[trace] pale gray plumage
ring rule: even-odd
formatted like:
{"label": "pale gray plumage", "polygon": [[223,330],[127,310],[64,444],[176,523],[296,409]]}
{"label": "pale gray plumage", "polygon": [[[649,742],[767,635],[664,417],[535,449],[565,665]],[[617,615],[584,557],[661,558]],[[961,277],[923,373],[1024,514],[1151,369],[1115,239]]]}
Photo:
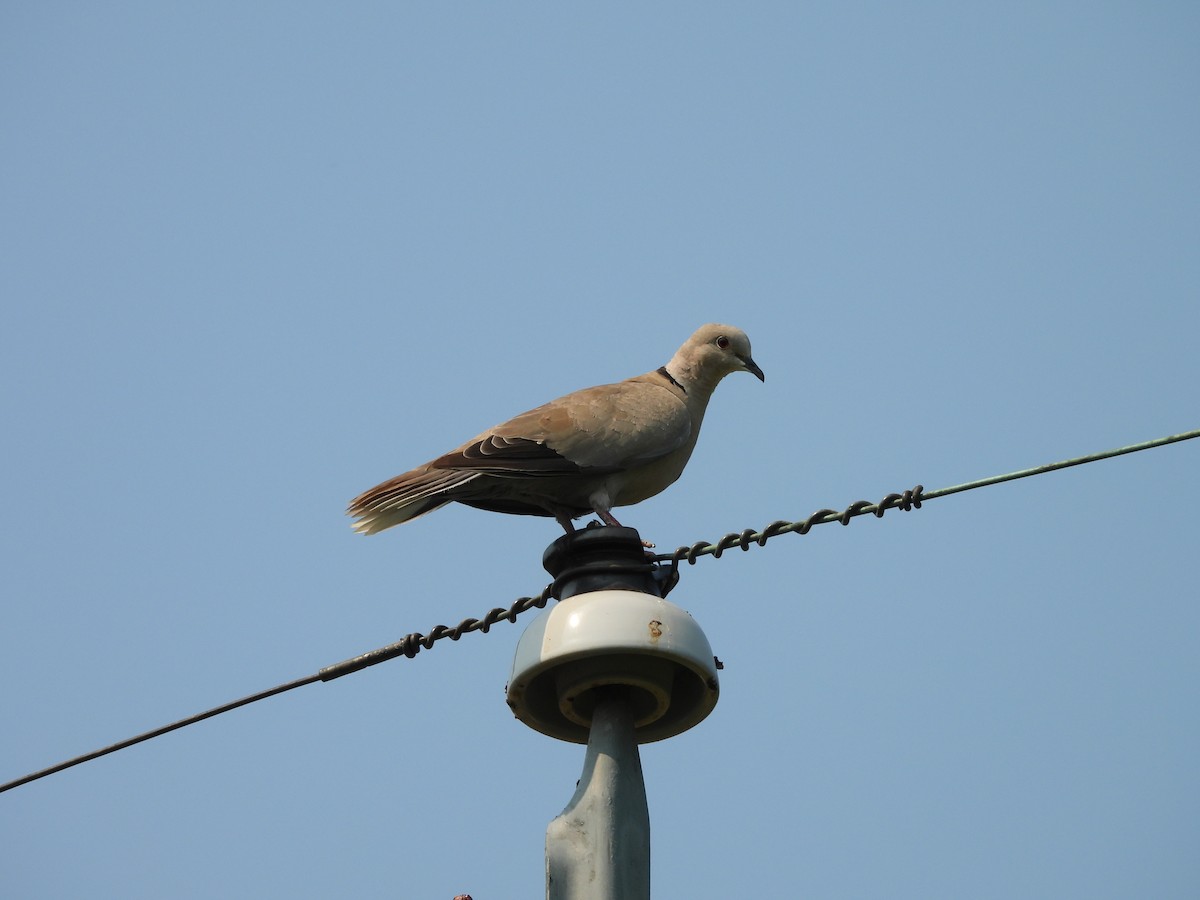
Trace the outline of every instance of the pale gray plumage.
{"label": "pale gray plumage", "polygon": [[610,509],[637,503],[662,491],[678,478],[692,453],[711,394],[724,375],[745,370],[764,380],[764,375],[752,358],[749,339],[739,328],[709,323],[695,332],[666,365],[657,370],[617,383],[584,389],[554,400],[486,431],[451,452],[366,491],[351,502],[347,512],[355,518],[354,529],[369,535],[425,514],[452,501],[487,510],[517,514],[554,516],[568,533],[575,528],[570,520],[594,512],[607,524],[618,525]]}

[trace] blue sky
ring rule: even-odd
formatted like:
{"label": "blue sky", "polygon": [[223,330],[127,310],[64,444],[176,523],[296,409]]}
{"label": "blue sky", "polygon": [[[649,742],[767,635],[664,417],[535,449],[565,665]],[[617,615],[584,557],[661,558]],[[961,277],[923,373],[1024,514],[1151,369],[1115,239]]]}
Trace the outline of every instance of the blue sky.
{"label": "blue sky", "polygon": [[[665,549],[923,484],[930,489],[1198,427],[1200,235],[1200,11],[1185,3],[843,4],[116,4],[10,3],[0,18],[0,240],[4,627],[0,631],[1,781],[542,590],[541,556],[557,525],[454,507],[371,539],[353,535],[342,512],[350,497],[509,416],[568,391],[657,368],[704,321],[744,327],[768,381],[731,377],[716,393],[692,464],[673,489],[619,515]],[[719,706],[697,729],[641,751],[651,803],[655,898],[720,898],[771,893],[829,898],[1194,897],[1200,885],[1200,713],[1194,496],[1199,445],[1192,442],[935,501],[921,511],[823,528],[689,567],[671,599],[693,612],[725,665]],[[0,795],[0,890],[12,897],[539,896],[545,827],[572,796],[584,750],[537,735],[511,718],[503,694],[521,623],[272,699]]]}

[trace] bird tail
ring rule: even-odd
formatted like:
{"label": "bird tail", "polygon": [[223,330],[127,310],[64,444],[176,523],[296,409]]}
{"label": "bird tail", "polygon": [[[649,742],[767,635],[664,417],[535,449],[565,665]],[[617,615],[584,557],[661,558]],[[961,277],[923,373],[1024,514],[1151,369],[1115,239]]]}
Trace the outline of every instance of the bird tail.
{"label": "bird tail", "polygon": [[422,467],[395,477],[363,493],[350,502],[347,513],[356,520],[352,526],[357,533],[374,534],[396,525],[413,519],[439,508],[456,499],[454,495],[458,489],[477,477],[479,473],[432,469]]}

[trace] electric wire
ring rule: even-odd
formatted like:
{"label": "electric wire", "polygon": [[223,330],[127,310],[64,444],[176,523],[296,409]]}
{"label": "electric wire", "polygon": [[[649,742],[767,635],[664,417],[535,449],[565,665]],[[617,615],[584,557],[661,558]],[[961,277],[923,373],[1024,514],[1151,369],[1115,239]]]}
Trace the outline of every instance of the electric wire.
{"label": "electric wire", "polygon": [[315,674],[260,692],[127,739],[30,774],[0,786],[2,792],[59,772],[77,765],[134,745],[206,719],[252,703],[320,680],[320,674]]}
{"label": "electric wire", "polygon": [[[548,585],[539,595],[519,598],[507,608],[493,608],[481,619],[467,618],[454,627],[437,625],[427,634],[411,633],[398,641],[321,669],[317,672],[194,715],[62,762],[0,785],[0,793],[246,705],[319,681],[325,682],[400,656],[412,658],[423,648],[429,650],[436,641],[446,638],[456,641],[464,634],[476,631],[487,633],[492,625],[502,621],[515,622],[517,616],[531,609],[544,607],[553,595],[553,585]],[[1127,446],[930,491],[919,485],[902,493],[889,494],[877,503],[859,500],[842,510],[822,509],[799,521],[777,520],[759,531],[730,532],[714,543],[701,542],[648,558],[651,562],[676,566],[684,559],[693,565],[698,557],[708,555],[719,558],[724,550],[735,546],[747,551],[751,545],[762,546],[773,537],[786,533],[806,534],[815,525],[837,521],[845,525],[854,517],[870,514],[880,517],[889,509],[912,510],[921,508],[923,502],[978,488],[1037,475],[1200,437],[1199,429]]]}
{"label": "electric wire", "polygon": [[771,538],[784,533],[806,534],[812,526],[838,521],[845,525],[852,518],[870,513],[880,518],[890,508],[908,509],[921,507],[923,502],[974,489],[1081,465],[1200,437],[1199,429],[1122,447],[977,480],[926,492],[921,484],[902,494],[890,494],[877,503],[858,501],[841,511],[826,509],[815,512],[806,519],[793,522],[784,520],[773,521],[760,532],[752,529],[727,534],[714,543],[701,541],[689,546],[679,548],[670,554],[661,554],[654,557],[658,561],[677,561],[685,559],[692,565],[699,556],[711,555],[718,559],[724,550],[736,546],[747,551],[751,544],[763,545]]}

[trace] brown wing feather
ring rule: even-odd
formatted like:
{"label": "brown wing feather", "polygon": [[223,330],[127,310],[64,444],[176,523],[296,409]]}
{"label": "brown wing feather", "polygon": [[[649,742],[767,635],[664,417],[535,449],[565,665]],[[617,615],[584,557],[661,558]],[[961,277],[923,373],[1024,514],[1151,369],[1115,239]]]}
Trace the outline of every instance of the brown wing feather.
{"label": "brown wing feather", "polygon": [[499,436],[494,434],[489,434],[440,457],[428,465],[435,469],[465,469],[497,476],[529,476],[577,474],[585,470],[538,441],[524,438]]}

